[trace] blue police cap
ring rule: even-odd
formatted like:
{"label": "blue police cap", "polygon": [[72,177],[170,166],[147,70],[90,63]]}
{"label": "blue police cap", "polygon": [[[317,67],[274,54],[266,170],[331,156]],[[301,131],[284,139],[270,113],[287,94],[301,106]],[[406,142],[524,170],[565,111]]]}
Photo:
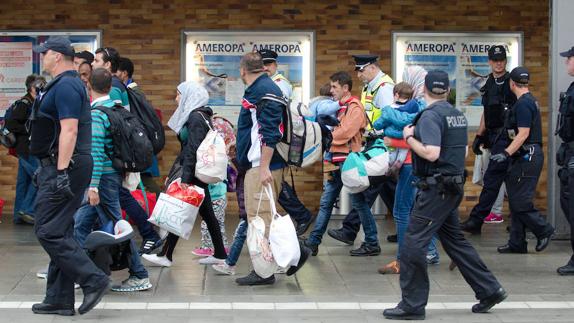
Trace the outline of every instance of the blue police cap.
{"label": "blue police cap", "polygon": [[71,45],[69,38],[64,36],[50,36],[45,42],[40,44],[33,47],[33,51],[37,53],[44,53],[48,51],[48,50],[52,50],[60,53],[66,56],[73,57],[75,53],[74,49]]}

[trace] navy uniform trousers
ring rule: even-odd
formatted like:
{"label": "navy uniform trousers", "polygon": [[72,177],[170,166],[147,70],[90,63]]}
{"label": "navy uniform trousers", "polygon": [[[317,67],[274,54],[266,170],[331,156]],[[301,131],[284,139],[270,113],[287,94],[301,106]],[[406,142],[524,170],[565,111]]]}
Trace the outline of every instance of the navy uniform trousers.
{"label": "navy uniform trousers", "polygon": [[36,199],[35,220],[35,231],[40,244],[49,255],[51,260],[49,265],[46,296],[43,302],[49,304],[74,304],[74,282],[79,283],[84,292],[91,292],[108,283],[109,279],[92,261],[87,254],[77,243],[74,238],[74,215],[84,199],[85,193],[91,178],[93,163],[91,155],[78,155],[74,157],[75,163],[73,167],[68,173],[71,183],[71,190],[75,194],[73,198],[63,200],[54,194],[57,172],[56,165],[52,165],[41,168],[37,176],[38,191]]}
{"label": "navy uniform trousers", "polygon": [[458,192],[439,192],[437,185],[432,185],[425,189],[418,190],[400,254],[400,284],[402,292],[402,300],[398,307],[410,313],[423,313],[428,300],[429,286],[426,257],[429,245],[433,236],[437,234],[446,253],[457,265],[464,278],[473,290],[477,299],[482,299],[490,296],[502,286],[488,269],[476,251],[463,235],[460,228],[458,213],[458,208],[463,196],[463,184],[459,184]]}
{"label": "navy uniform trousers", "polygon": [[[563,212],[570,225],[570,231],[571,233],[570,238],[573,254],[568,264],[574,267],[574,199],[571,195],[574,190],[574,149],[567,147],[565,151],[564,166],[559,169],[560,187],[560,204]],[[568,145],[567,143],[562,145]]]}

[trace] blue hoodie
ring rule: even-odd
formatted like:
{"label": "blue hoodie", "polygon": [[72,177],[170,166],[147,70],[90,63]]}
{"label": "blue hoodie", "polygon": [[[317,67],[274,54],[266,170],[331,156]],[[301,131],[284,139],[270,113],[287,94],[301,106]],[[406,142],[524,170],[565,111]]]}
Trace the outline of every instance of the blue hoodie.
{"label": "blue hoodie", "polygon": [[407,101],[405,104],[398,107],[393,107],[392,105],[384,107],[382,110],[381,116],[375,121],[373,125],[376,130],[384,130],[384,135],[393,138],[402,138],[403,130],[404,127],[412,123],[415,117],[425,106],[424,102],[415,99]]}
{"label": "blue hoodie", "polygon": [[[242,102],[242,108],[240,112],[237,124],[237,159],[239,167],[244,170],[260,166],[261,154],[261,146],[264,145],[271,148],[275,148],[282,138],[283,134],[283,114],[285,107],[285,103],[281,89],[272,80],[267,74],[261,74],[251,85],[246,88]],[[270,169],[275,170],[285,167],[285,163],[276,150],[271,161]]]}

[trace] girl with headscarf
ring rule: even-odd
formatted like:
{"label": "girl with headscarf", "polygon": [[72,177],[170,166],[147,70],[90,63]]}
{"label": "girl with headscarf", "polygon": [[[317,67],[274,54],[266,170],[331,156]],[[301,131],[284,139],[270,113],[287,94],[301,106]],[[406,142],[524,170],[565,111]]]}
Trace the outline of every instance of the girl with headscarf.
{"label": "girl with headscarf", "polygon": [[[176,100],[178,107],[168,122],[168,126],[176,133],[181,145],[181,150],[173,165],[168,177],[168,181],[172,181],[177,178],[181,178],[182,186],[195,185],[204,189],[205,197],[199,209],[199,213],[206,224],[213,242],[214,255],[200,260],[200,264],[216,264],[224,262],[227,256],[225,250],[220,227],[214,212],[208,186],[195,177],[196,152],[210,129],[206,121],[210,123],[214,112],[207,105],[209,98],[207,90],[196,81],[185,81],[178,86]],[[147,260],[158,265],[169,267],[172,263],[173,252],[179,237],[169,232],[165,243],[160,253],[152,255],[141,255]]]}

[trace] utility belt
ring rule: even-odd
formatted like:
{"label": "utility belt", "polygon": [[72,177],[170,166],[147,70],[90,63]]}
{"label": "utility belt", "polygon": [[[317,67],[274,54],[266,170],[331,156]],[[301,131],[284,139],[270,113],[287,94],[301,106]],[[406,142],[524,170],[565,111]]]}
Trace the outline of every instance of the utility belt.
{"label": "utility belt", "polygon": [[461,175],[448,176],[440,174],[436,174],[428,177],[423,177],[418,180],[415,185],[419,189],[425,191],[435,186],[438,188],[440,193],[443,194],[448,192],[457,194],[458,193],[463,193],[461,185],[465,183],[465,176]]}

